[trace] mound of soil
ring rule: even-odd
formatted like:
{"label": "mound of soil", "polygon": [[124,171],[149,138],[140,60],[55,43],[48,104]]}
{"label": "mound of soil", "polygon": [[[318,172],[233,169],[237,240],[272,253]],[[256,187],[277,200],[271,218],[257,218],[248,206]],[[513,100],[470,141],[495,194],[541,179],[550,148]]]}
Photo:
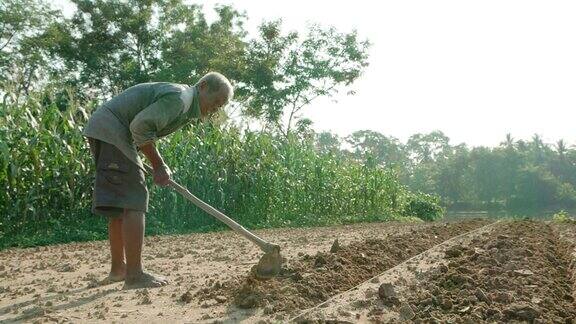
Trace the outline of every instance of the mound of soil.
{"label": "mound of soil", "polygon": [[561,223],[557,224],[553,223],[553,227],[559,235],[561,239],[561,243],[567,251],[572,251],[570,255],[571,255],[568,269],[570,278],[573,285],[573,296],[576,300],[576,224],[571,224]]}
{"label": "mound of soil", "polygon": [[[450,260],[447,266],[441,266],[430,272],[429,277],[410,289],[404,307],[409,307],[408,318],[413,321],[433,322],[468,322],[472,323],[487,322],[554,322],[571,323],[576,321],[576,308],[569,271],[569,266],[574,244],[559,239],[549,225],[533,221],[519,221],[502,224],[495,229],[491,237],[476,238],[470,246],[456,245],[446,252],[446,258]],[[378,311],[374,310],[372,319],[378,322]]]}
{"label": "mound of soil", "polygon": [[264,307],[264,313],[290,312],[311,307],[326,300],[333,295],[343,292],[412,257],[450,238],[488,224],[486,220],[475,219],[457,223],[448,223],[412,230],[406,234],[392,235],[378,239],[370,239],[345,246],[341,245],[332,252],[319,252],[315,255],[302,255],[297,259],[285,264],[279,277],[264,281],[258,280],[252,277],[244,278],[239,277],[232,280],[201,289],[196,295],[202,301],[225,295],[234,300],[234,304],[241,308]]}

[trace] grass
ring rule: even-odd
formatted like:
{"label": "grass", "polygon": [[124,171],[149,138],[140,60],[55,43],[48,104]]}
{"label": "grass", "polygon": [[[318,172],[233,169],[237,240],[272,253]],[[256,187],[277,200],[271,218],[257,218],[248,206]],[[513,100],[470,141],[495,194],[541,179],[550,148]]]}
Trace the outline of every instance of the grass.
{"label": "grass", "polygon": [[569,215],[566,211],[562,210],[553,215],[552,217],[552,221],[556,223],[563,223],[576,224],[576,219],[575,219]]}

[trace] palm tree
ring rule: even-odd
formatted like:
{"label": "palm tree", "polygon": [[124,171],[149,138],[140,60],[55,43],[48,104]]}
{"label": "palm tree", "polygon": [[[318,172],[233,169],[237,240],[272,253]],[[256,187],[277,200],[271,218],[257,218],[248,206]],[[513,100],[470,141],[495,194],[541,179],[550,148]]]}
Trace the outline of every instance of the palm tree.
{"label": "palm tree", "polygon": [[563,139],[561,139],[557,141],[556,146],[556,150],[562,160],[565,158],[565,155],[567,151],[567,147],[566,144]]}
{"label": "palm tree", "polygon": [[504,147],[509,148],[513,147],[514,143],[514,139],[511,134],[512,133],[508,133],[507,132],[505,141],[500,143],[501,146],[506,146]]}
{"label": "palm tree", "polygon": [[540,149],[544,144],[541,136],[537,134],[534,134],[532,138],[532,143],[531,141],[532,146],[536,149]]}

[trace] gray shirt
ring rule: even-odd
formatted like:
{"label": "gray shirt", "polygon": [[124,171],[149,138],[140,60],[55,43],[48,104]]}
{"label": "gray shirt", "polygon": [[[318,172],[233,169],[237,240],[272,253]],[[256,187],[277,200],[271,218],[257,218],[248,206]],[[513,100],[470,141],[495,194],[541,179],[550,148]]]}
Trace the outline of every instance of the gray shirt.
{"label": "gray shirt", "polygon": [[181,99],[181,93],[190,87],[186,85],[163,82],[139,84],[128,89],[101,105],[91,116],[83,132],[84,136],[91,137],[112,144],[122,151],[128,158],[143,169],[143,164],[137,153],[137,146],[152,142],[175,131],[184,125],[200,117],[200,111],[197,88],[193,88],[193,95],[191,105],[187,107]]}

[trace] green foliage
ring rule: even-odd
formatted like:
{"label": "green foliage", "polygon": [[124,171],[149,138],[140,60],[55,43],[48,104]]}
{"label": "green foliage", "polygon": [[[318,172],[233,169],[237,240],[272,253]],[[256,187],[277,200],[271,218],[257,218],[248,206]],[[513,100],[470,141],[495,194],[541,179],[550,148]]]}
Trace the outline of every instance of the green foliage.
{"label": "green foliage", "polygon": [[413,134],[408,140],[406,144],[406,148],[409,155],[416,164],[424,164],[437,161],[441,159],[450,151],[449,138],[439,131],[434,131],[428,134]]}
{"label": "green foliage", "polygon": [[569,223],[576,224],[576,220],[569,215],[566,211],[562,210],[556,213],[552,216],[552,220],[557,223]]}
{"label": "green foliage", "polygon": [[[404,190],[393,173],[380,167],[361,164],[316,151],[312,143],[293,134],[286,137],[269,133],[241,132],[234,128],[220,129],[207,125],[200,125],[173,135],[165,140],[161,149],[167,160],[173,166],[177,178],[183,179],[183,184],[208,202],[228,213],[237,216],[243,223],[256,226],[297,226],[356,221],[369,218],[377,214],[392,216],[397,207],[396,198]],[[196,208],[169,192],[161,191],[156,199],[168,201],[174,199],[174,210],[161,209],[166,215],[183,215],[195,212]],[[207,219],[208,225],[213,219]]]}
{"label": "green foliage", "polygon": [[225,73],[229,70],[220,63],[225,62],[224,58],[235,57],[227,61],[232,62],[243,57],[242,32],[234,31],[231,27],[235,25],[240,16],[234,11],[225,7],[219,9],[220,18],[210,25],[206,21],[199,5],[188,5],[179,0],[173,1],[140,1],[136,0],[122,1],[113,0],[105,1],[72,0],[78,9],[71,19],[61,19],[45,32],[45,37],[55,40],[45,45],[54,60],[62,60],[64,66],[53,66],[54,70],[60,72],[64,79],[60,81],[74,86],[84,93],[96,89],[98,97],[108,97],[138,83],[152,81],[167,81],[186,83],[191,83],[201,74],[213,68]]}
{"label": "green foliage", "polygon": [[182,0],[118,1],[71,0],[77,9],[71,18],[65,18],[60,12],[50,9],[50,2],[41,0],[7,1],[0,6],[0,84],[4,86],[10,83],[17,88],[16,97],[34,88],[39,89],[46,84],[54,84],[61,88],[73,87],[77,97],[87,102],[94,98],[108,98],[137,83],[155,81],[168,81],[193,85],[207,71],[220,71],[235,83],[235,100],[244,116],[257,119],[269,130],[286,135],[294,130],[300,133],[308,129],[312,121],[301,119],[300,111],[316,98],[330,96],[351,86],[367,65],[369,42],[359,38],[356,32],[342,33],[334,29],[312,25],[302,36],[295,32],[283,32],[280,20],[262,23],[258,35],[249,35],[244,27],[247,17],[230,6],[215,6],[217,16],[214,21],[208,22],[200,5],[186,3]]}
{"label": "green foliage", "polygon": [[399,167],[408,162],[407,158],[403,151],[404,149],[403,145],[395,137],[388,137],[375,131],[365,130],[357,131],[346,137],[346,142],[351,145],[354,151],[354,155],[360,159],[364,159],[368,153],[375,159],[378,164],[392,168]]}
{"label": "green foliage", "polygon": [[[356,32],[348,33],[340,33],[333,28],[323,29],[318,26],[312,26],[304,37],[295,32],[282,33],[280,20],[260,25],[260,38],[251,42],[247,53],[251,63],[247,67],[246,79],[242,80],[246,83],[246,103],[245,113],[249,116],[258,118],[266,122],[269,128],[281,132],[285,135],[289,134],[295,121],[299,118],[299,112],[314,99],[333,95],[341,87],[349,86],[360,76],[362,71],[367,65],[369,43],[358,39]],[[286,125],[283,125],[285,114],[287,118]]]}
{"label": "green foliage", "polygon": [[60,12],[50,9],[47,2],[36,0],[2,0],[0,4],[0,96],[7,94],[6,90],[9,86],[13,87],[10,94],[16,97],[28,94],[30,90],[37,88],[38,84],[46,81],[45,74],[47,70],[48,62],[44,48],[45,43],[41,40],[41,34],[57,19],[61,18]]}
{"label": "green foliage", "polygon": [[[412,190],[440,196],[442,205],[455,210],[476,210],[505,211],[515,214],[536,214],[551,209],[576,209],[576,150],[567,146],[563,139],[552,145],[544,143],[540,137],[536,135],[529,141],[516,141],[509,133],[499,147],[477,147],[469,148],[464,144],[450,145],[449,138],[439,131],[411,136],[405,144],[395,139],[373,131],[364,130],[355,132],[345,139],[352,147],[352,152],[341,151],[334,154],[354,156],[357,160],[362,161],[372,158],[379,165],[394,168],[399,175],[402,182]],[[325,143],[329,134],[323,134],[323,139]]]}
{"label": "green foliage", "polygon": [[438,196],[431,195],[423,193],[408,193],[404,198],[401,214],[408,217],[416,217],[424,221],[434,221],[442,218],[444,213],[444,209],[439,205],[440,201]]}
{"label": "green foliage", "polygon": [[420,218],[413,216],[402,216],[398,218],[397,221],[401,222],[414,223],[425,223],[423,222],[425,221]]}
{"label": "green foliage", "polygon": [[46,92],[31,97],[21,104],[0,103],[0,185],[3,189],[0,193],[0,212],[5,223],[14,224],[38,221],[42,218],[52,215],[70,215],[88,206],[90,179],[84,176],[89,172],[92,161],[84,144],[84,139],[79,135],[79,130],[86,120],[86,110],[74,103],[74,97],[70,96],[68,108],[63,112]]}
{"label": "green foliage", "polygon": [[[117,1],[71,0],[77,9],[71,18],[66,18],[43,0],[6,0],[0,4],[0,141],[0,199],[0,245],[60,242],[68,240],[103,238],[105,233],[89,217],[92,163],[80,131],[97,99],[109,98],[120,91],[139,82],[166,81],[192,84],[207,71],[216,70],[228,76],[235,84],[235,105],[247,116],[263,122],[265,132],[242,132],[232,127],[218,129],[208,125],[187,128],[164,141],[161,149],[176,172],[175,176],[203,199],[251,226],[297,226],[387,219],[396,215],[405,188],[398,182],[395,172],[387,170],[370,160],[365,163],[348,159],[334,151],[318,151],[313,142],[312,120],[301,118],[299,111],[317,97],[330,96],[352,84],[367,65],[368,42],[360,40],[356,32],[342,33],[332,28],[310,27],[305,35],[283,32],[279,20],[260,25],[260,34],[250,37],[243,27],[247,17],[229,6],[216,6],[217,18],[208,24],[201,6],[188,4],[181,0]],[[151,191],[152,205],[147,229],[151,234],[220,228],[219,224],[169,190],[153,187]]]}
{"label": "green foliage", "polygon": [[259,28],[259,34],[250,38],[244,28],[247,17],[229,6],[216,6],[217,19],[209,24],[200,6],[186,3],[182,0],[164,1],[115,0],[103,1],[71,0],[78,7],[72,19],[59,19],[49,26],[40,38],[43,50],[58,64],[51,64],[48,68],[59,76],[51,81],[74,86],[84,96],[106,98],[137,83],[153,81],[169,81],[194,85],[200,76],[211,70],[221,72],[236,84],[235,99],[246,116],[260,120],[271,130],[287,135],[296,126],[300,132],[309,122],[300,119],[299,112],[317,97],[330,96],[351,85],[360,75],[367,64],[369,43],[358,38],[357,32],[343,33],[333,29],[312,25],[304,36],[294,32],[283,32],[281,21],[265,22]]}
{"label": "green foliage", "polygon": [[[412,214],[405,213],[404,197],[412,197],[400,183],[395,172],[380,166],[372,158],[362,162],[328,152],[317,150],[314,142],[306,134],[292,133],[287,136],[268,132],[241,131],[234,127],[219,128],[209,123],[187,127],[160,141],[160,150],[174,172],[174,178],[199,197],[248,227],[307,226],[388,220],[401,216],[433,217],[424,214],[435,210],[420,200],[433,201],[425,195],[413,195]],[[51,96],[53,90],[47,89],[19,103],[0,103],[0,186],[5,189],[0,192],[0,246],[45,244],[75,240],[102,239],[106,237],[106,227],[103,220],[90,214],[93,162],[81,133],[82,128],[93,105],[88,108],[81,106],[72,94],[65,98]],[[176,233],[222,229],[221,224],[170,189],[157,187],[149,183],[151,197],[147,225],[149,234]]]}

